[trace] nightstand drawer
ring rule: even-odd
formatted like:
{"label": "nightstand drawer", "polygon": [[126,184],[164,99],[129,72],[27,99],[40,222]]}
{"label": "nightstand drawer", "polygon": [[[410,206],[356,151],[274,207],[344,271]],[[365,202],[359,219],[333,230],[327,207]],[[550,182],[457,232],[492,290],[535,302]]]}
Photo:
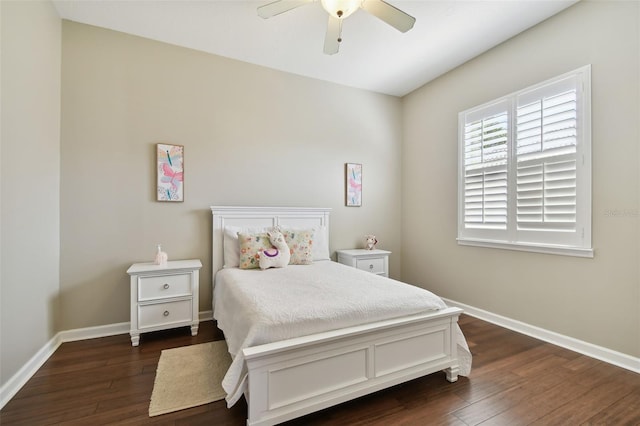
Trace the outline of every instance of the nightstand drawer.
{"label": "nightstand drawer", "polygon": [[368,259],[356,259],[356,267],[359,269],[377,274],[385,273],[385,265],[384,258],[372,258]]}
{"label": "nightstand drawer", "polygon": [[191,321],[192,315],[192,304],[191,300],[180,301],[145,305],[140,305],[138,309],[138,329],[167,325],[180,322]]}
{"label": "nightstand drawer", "polygon": [[387,277],[389,276],[389,269],[388,260],[391,253],[390,251],[375,249],[371,250],[365,249],[346,249],[336,251],[338,262],[355,268],[382,276]]}
{"label": "nightstand drawer", "polygon": [[189,296],[192,294],[191,283],[191,274],[185,274],[139,277],[139,289],[138,301],[154,300],[174,297]]}

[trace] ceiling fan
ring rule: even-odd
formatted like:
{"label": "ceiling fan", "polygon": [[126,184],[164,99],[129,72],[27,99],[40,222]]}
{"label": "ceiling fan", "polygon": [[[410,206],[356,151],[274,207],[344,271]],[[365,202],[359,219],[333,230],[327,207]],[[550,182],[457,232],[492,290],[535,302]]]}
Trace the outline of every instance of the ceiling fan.
{"label": "ceiling fan", "polygon": [[[342,40],[341,36],[342,28],[342,21],[356,11],[361,8],[402,32],[406,32],[412,28],[415,22],[415,18],[397,8],[382,0],[321,0],[322,5],[329,15],[329,17],[324,45],[324,54],[334,54],[338,52],[339,48],[339,44]],[[268,4],[258,7],[257,11],[259,16],[266,19],[293,9],[317,1],[315,0],[277,0]]]}

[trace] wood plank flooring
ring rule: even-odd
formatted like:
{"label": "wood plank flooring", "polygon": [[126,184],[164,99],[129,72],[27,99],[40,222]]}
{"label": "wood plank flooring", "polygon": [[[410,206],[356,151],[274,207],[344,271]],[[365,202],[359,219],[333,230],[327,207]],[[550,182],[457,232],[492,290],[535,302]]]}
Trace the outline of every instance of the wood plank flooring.
{"label": "wood plank flooring", "polygon": [[[472,374],[452,384],[446,381],[443,373],[437,373],[286,423],[290,426],[325,425],[593,425],[640,425],[640,375],[508,330],[468,316],[463,315],[459,321],[474,356]],[[223,335],[212,321],[201,323],[199,336],[191,337],[187,328],[141,335],[140,347],[131,347],[128,334],[62,344],[55,353],[0,412],[0,425],[98,425],[107,424],[132,425],[245,425],[246,405],[243,400],[230,409],[221,401],[152,418],[147,415],[160,350],[222,339]]]}

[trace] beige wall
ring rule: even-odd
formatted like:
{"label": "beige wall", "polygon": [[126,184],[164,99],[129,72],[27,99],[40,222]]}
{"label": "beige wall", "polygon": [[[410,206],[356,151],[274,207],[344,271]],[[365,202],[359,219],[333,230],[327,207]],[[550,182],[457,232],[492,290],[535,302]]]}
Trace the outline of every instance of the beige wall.
{"label": "beige wall", "polygon": [[[152,261],[157,243],[161,243],[171,259],[194,258],[202,259],[200,310],[210,310],[211,205],[279,205],[332,207],[331,250],[360,246],[363,234],[377,233],[383,248],[400,251],[400,217],[401,101],[397,98],[327,83],[90,26],[63,21],[62,70],[61,289],[61,330],[129,321],[129,282],[125,271],[132,262]],[[185,203],[161,203],[155,201],[155,144],[161,141],[185,146]],[[363,163],[363,207],[344,208],[344,163]],[[400,256],[391,258],[391,275],[399,276]]]}
{"label": "beige wall", "polygon": [[[404,279],[430,289],[444,297],[634,356],[640,356],[640,278],[638,266],[640,259],[639,167],[640,67],[639,2],[582,2],[572,7],[441,77],[404,98],[403,191],[403,222],[402,270]],[[463,110],[587,64],[592,64],[593,238],[595,258],[589,259],[460,246],[456,244],[457,222],[457,113]]]}
{"label": "beige wall", "polygon": [[59,282],[60,106],[60,78],[61,22],[50,2],[30,1],[15,2],[2,0],[0,4],[1,24],[1,180],[0,349],[0,385],[4,385],[27,361],[51,339],[56,331]]}

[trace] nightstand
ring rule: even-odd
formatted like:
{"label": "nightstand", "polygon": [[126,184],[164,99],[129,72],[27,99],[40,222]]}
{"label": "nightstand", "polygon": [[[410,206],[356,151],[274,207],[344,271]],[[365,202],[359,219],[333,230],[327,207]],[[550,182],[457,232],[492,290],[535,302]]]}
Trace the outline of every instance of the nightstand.
{"label": "nightstand", "polygon": [[346,250],[336,250],[338,262],[350,266],[379,275],[387,277],[389,276],[389,271],[388,260],[391,253],[390,251],[376,249],[372,250],[360,249],[350,249]]}
{"label": "nightstand", "polygon": [[202,266],[200,259],[169,261],[166,266],[160,266],[153,263],[138,263],[131,265],[127,272],[130,276],[131,305],[130,326],[131,341],[133,346],[138,346],[141,333],[185,326],[190,326],[192,336],[197,335],[199,324],[199,270]]}

